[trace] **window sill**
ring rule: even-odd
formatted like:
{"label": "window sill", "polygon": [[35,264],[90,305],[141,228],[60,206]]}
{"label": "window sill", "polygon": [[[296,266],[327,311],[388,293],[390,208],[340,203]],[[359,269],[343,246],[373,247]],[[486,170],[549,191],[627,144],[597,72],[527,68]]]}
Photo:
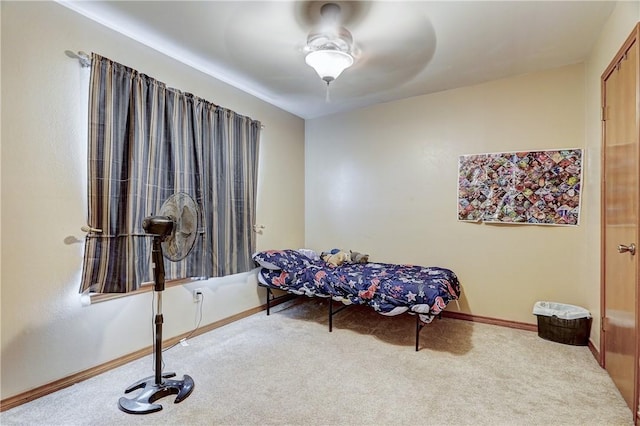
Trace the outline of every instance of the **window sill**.
{"label": "window sill", "polygon": [[[154,283],[150,282],[143,283],[139,289],[130,292],[122,293],[95,293],[88,296],[90,300],[89,304],[99,303],[111,300],[150,292],[154,291]],[[165,282],[165,289],[179,286],[193,282],[203,280],[206,278],[185,278],[181,279],[171,280]]]}

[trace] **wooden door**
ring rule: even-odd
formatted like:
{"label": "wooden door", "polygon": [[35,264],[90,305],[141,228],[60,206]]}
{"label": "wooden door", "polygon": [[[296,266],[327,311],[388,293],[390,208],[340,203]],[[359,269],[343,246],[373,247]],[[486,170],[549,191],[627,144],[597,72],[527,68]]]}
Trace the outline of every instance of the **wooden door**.
{"label": "wooden door", "polygon": [[634,248],[640,243],[638,233],[640,152],[639,148],[638,45],[638,26],[602,76],[603,113],[603,161],[602,246],[603,272],[601,350],[603,364],[634,414],[634,421],[637,425],[638,399],[638,356],[639,346],[638,321],[639,302],[638,265],[639,253],[634,253]]}

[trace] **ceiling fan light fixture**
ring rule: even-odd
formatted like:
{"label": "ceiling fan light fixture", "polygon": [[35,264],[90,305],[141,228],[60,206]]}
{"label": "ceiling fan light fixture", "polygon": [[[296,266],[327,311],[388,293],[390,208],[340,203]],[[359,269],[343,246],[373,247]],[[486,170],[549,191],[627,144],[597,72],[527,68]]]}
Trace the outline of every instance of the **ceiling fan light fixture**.
{"label": "ceiling fan light fixture", "polygon": [[306,55],[305,62],[314,69],[321,79],[327,82],[327,84],[336,79],[345,69],[350,67],[354,62],[353,57],[348,53],[339,50],[331,49],[321,49],[313,51]]}

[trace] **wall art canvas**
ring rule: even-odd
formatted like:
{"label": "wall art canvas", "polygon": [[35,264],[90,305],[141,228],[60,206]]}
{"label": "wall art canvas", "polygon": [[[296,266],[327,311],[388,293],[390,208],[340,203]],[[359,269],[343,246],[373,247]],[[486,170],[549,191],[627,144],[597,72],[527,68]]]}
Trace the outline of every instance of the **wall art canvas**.
{"label": "wall art canvas", "polygon": [[465,155],[459,157],[458,190],[458,220],[462,221],[558,225],[579,225],[579,219],[582,176],[582,149],[565,149],[561,150],[530,151]]}

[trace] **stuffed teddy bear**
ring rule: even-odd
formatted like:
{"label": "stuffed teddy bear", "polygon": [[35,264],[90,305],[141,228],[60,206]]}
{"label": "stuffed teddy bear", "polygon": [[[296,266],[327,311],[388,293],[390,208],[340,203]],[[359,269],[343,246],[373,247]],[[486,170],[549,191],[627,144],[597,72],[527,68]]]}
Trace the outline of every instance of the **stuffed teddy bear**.
{"label": "stuffed teddy bear", "polygon": [[332,266],[339,266],[346,262],[349,262],[349,254],[341,250],[337,249],[334,249],[328,252],[322,252],[321,259],[327,263]]}
{"label": "stuffed teddy bear", "polygon": [[351,264],[352,263],[359,263],[364,264],[368,263],[369,259],[369,255],[367,254],[362,254],[358,252],[349,250],[351,251],[349,255]]}

